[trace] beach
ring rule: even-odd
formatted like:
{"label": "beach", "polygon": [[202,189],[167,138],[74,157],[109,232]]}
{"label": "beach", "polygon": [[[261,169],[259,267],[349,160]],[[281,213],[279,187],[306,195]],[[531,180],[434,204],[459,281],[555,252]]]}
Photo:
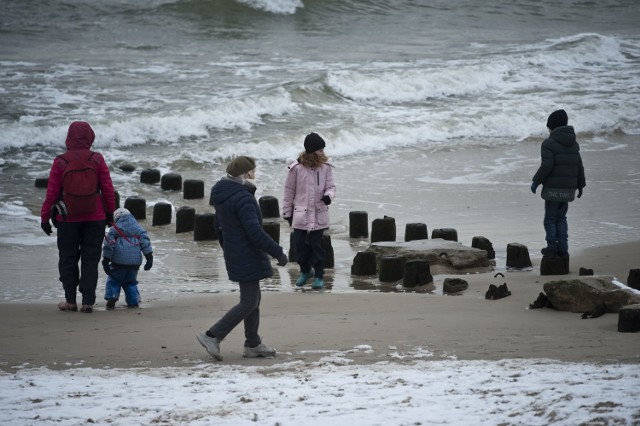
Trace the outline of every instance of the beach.
{"label": "beach", "polygon": [[[581,267],[625,283],[630,270],[640,268],[640,113],[640,5],[637,1],[566,2],[437,0],[432,2],[360,0],[88,0],[81,2],[32,1],[6,5],[0,28],[0,359],[0,424],[22,425],[137,424],[232,425],[390,425],[429,424],[464,425],[636,425],[640,424],[640,334],[617,332],[617,313],[582,320],[581,314],[529,308],[548,281],[577,277]],[[195,241],[193,232],[176,233],[176,211],[190,206],[199,214],[213,213],[208,194],[232,159],[242,154],[256,158],[256,197],[282,197],[287,165],[297,158],[310,131],[323,136],[337,186],[328,231],[336,264],[325,272],[325,292],[297,291],[298,266],[292,262],[262,281],[261,336],[279,352],[274,359],[243,359],[241,326],[222,342],[223,362],[213,362],[194,336],[209,327],[238,299],[237,284],[228,280],[221,247],[216,240]],[[105,310],[103,272],[100,267],[94,314],[61,312],[56,308],[64,293],[58,279],[56,235],[46,236],[40,228],[40,211],[46,191],[34,182],[47,177],[54,157],[62,153],[70,122],[89,121],[97,136],[92,149],[103,154],[122,204],[133,196],[145,198],[146,218],[139,221],[148,231],[155,252],[153,269],[139,272],[141,308]],[[490,240],[496,254],[490,270],[472,274],[437,271],[431,285],[409,288],[371,276],[351,276],[354,256],[370,247],[370,238],[351,238],[349,216],[352,211],[367,212],[369,229],[376,218],[393,217],[397,242],[402,242],[407,224],[426,224],[430,238],[434,229],[455,228],[460,245],[470,246],[475,236]],[[540,164],[540,144],[548,135],[545,119],[556,109],[565,109],[578,138],[588,186],[568,208],[570,272],[562,276],[540,276],[544,201],[530,192],[531,179]],[[204,197],[186,200],[182,191],[140,182],[141,171],[149,169],[204,182]],[[508,244],[526,245],[533,266],[516,272],[505,267]],[[172,205],[171,223],[154,227],[152,217],[158,202]],[[470,287],[457,296],[442,293],[445,278],[464,278]],[[500,300],[485,300],[487,287],[506,283],[512,295]],[[279,242],[288,252],[291,230],[282,218],[267,218],[280,225]]]}

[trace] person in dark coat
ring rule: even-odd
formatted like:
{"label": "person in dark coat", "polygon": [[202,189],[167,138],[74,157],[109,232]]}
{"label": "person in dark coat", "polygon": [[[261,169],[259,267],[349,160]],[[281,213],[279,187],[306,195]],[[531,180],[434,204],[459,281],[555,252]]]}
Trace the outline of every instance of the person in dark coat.
{"label": "person in dark coat", "polygon": [[541,196],[545,201],[544,230],[545,228],[547,246],[542,251],[543,255],[568,257],[568,233],[567,214],[569,202],[573,201],[577,190],[577,197],[581,198],[583,189],[586,185],[584,168],[580,153],[580,149],[573,126],[569,126],[567,113],[562,109],[553,112],[548,118],[547,127],[550,132],[550,136],[541,143],[541,164],[532,179],[531,190],[535,195],[538,185],[543,184]]}
{"label": "person in dark coat", "polygon": [[208,330],[196,335],[198,341],[215,360],[222,361],[219,344],[240,322],[244,321],[245,342],[243,356],[251,358],[258,357],[274,357],[277,351],[263,344],[258,332],[260,319],[259,307],[261,298],[260,280],[272,276],[273,270],[268,255],[277,259],[278,266],[285,266],[288,260],[283,250],[262,227],[262,217],[259,205],[254,196],[255,186],[246,180],[255,178],[255,161],[252,157],[240,156],[231,161],[227,167],[227,175],[213,186],[210,199],[216,209],[216,224],[220,242],[223,248],[225,263],[229,279],[239,283],[240,291],[240,302],[230,310]]}

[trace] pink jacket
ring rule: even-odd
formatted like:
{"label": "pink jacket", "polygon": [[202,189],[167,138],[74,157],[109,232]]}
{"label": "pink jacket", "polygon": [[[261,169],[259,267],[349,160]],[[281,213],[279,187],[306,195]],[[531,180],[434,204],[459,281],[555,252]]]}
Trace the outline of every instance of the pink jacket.
{"label": "pink jacket", "polygon": [[329,164],[324,164],[317,168],[308,168],[295,161],[288,166],[289,170],[285,183],[282,213],[284,218],[292,217],[292,228],[312,231],[329,228],[329,207],[322,202],[322,197],[326,195],[334,199],[336,190],[332,170],[333,166]]}
{"label": "pink jacket", "polygon": [[[78,215],[70,214],[65,221],[69,222],[97,221],[106,219],[106,213],[112,213],[115,209],[115,192],[108,167],[102,155],[97,152],[90,158],[98,174],[101,196],[96,199],[93,213]],[[41,222],[46,224],[50,219],[50,210],[54,203],[62,196],[62,180],[64,169],[67,163],[57,156],[53,162],[49,177],[46,196],[41,211]],[[85,151],[90,149],[95,139],[95,135],[89,123],[77,121],[70,125],[65,143],[68,151]],[[58,214],[57,220],[63,220]]]}

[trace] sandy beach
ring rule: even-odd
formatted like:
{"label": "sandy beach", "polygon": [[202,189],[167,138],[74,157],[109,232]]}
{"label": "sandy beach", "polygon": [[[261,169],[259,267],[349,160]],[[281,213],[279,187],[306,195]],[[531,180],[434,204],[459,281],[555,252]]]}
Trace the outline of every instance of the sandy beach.
{"label": "sandy beach", "polygon": [[[584,319],[578,314],[545,309],[528,310],[528,306],[536,299],[544,283],[560,277],[540,275],[537,260],[532,271],[506,273],[504,278],[487,273],[464,276],[471,287],[460,296],[413,293],[338,293],[324,292],[263,293],[261,331],[264,341],[279,350],[275,359],[250,360],[242,358],[242,328],[235,329],[221,345],[225,363],[244,365],[270,365],[290,361],[315,362],[328,351],[347,351],[362,345],[369,345],[373,350],[353,353],[354,363],[369,364],[387,360],[402,362],[402,357],[392,356],[390,352],[413,353],[422,350],[432,351],[434,360],[495,360],[515,358],[536,358],[563,361],[601,363],[638,363],[640,359],[640,333],[617,333],[618,315],[610,313],[596,319]],[[2,370],[11,371],[26,367],[46,366],[53,369],[77,367],[116,368],[186,366],[211,360],[195,339],[196,333],[207,328],[237,301],[236,292],[150,302],[137,309],[121,308],[107,312],[102,303],[92,315],[58,312],[54,303],[15,303],[2,305],[0,327]],[[571,276],[577,276],[579,267],[592,268],[596,275],[613,275],[625,283],[629,269],[636,268],[640,241],[581,251],[571,259]],[[491,283],[500,284],[507,283],[512,296],[498,300],[484,300],[484,294]]]}

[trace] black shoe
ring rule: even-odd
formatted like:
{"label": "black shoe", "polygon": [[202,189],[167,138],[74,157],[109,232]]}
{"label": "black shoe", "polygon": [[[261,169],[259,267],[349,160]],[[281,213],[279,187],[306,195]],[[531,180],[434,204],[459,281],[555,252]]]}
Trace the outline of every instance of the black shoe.
{"label": "black shoe", "polygon": [[109,299],[106,304],[106,309],[110,310],[115,308],[116,301],[119,299],[111,298],[113,299]]}

